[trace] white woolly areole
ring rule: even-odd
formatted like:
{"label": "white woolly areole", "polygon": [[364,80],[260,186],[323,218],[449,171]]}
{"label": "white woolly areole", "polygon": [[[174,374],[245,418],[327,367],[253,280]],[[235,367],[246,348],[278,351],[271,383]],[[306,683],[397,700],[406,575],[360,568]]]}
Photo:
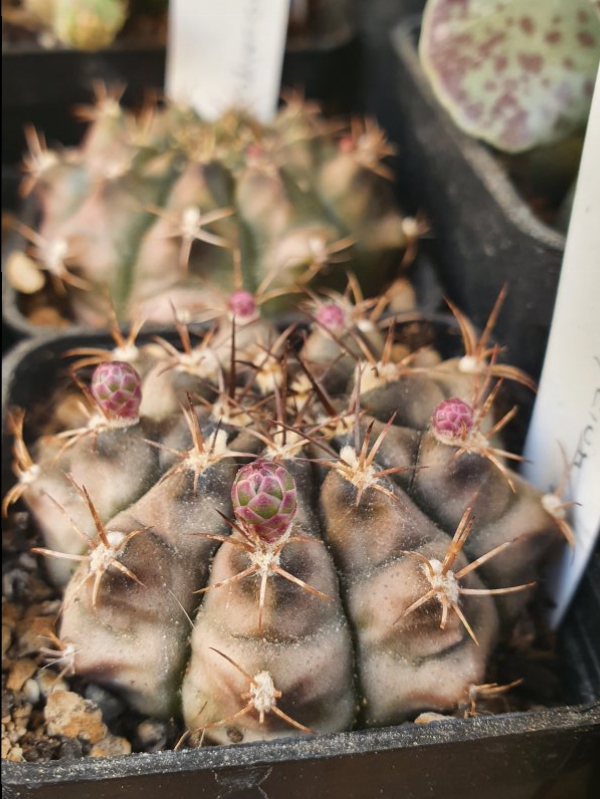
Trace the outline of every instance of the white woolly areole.
{"label": "white woolly areole", "polygon": [[388,383],[398,378],[399,374],[398,365],[390,362],[386,364],[380,362],[372,366],[369,366],[363,373],[361,377],[361,394],[367,393],[372,390]]}
{"label": "white woolly areole", "polygon": [[289,386],[296,396],[302,398],[309,396],[312,391],[312,383],[306,374],[300,372]]}
{"label": "white woolly areole", "polygon": [[19,482],[23,485],[27,486],[33,484],[38,478],[40,474],[40,466],[37,464],[33,464],[27,469],[22,472],[19,476]]}
{"label": "white woolly areole", "polygon": [[324,264],[328,261],[327,243],[324,235],[314,235],[309,237],[308,242],[308,248],[315,261],[320,264]]}
{"label": "white woolly areole", "polygon": [[40,649],[43,655],[44,662],[50,665],[64,665],[65,670],[72,675],[76,673],[75,664],[75,658],[79,650],[71,643],[60,642],[58,650]]}
{"label": "white woolly areole", "polygon": [[271,441],[267,447],[265,453],[265,457],[269,460],[273,460],[277,458],[291,459],[295,457],[307,442],[305,438],[295,431],[287,430],[277,430],[274,434]]}
{"label": "white woolly areole", "polygon": [[101,542],[93,549],[90,551],[89,572],[104,572],[115,561],[117,552],[126,537],[125,533],[114,531],[108,531],[107,536],[109,547]]}
{"label": "white woolly areole", "polygon": [[49,148],[36,153],[34,158],[35,168],[35,173],[40,177],[44,172],[49,170],[60,163],[60,160],[57,153]]}
{"label": "white woolly areole", "polygon": [[184,238],[195,238],[198,231],[200,218],[201,218],[200,210],[194,206],[188,206],[181,212],[180,223],[180,232]]}
{"label": "white woolly areole", "polygon": [[218,422],[223,424],[241,428],[249,426],[253,421],[252,417],[247,413],[239,410],[236,406],[231,404],[228,397],[224,398],[220,397],[212,404],[211,417]]}
{"label": "white woolly areole", "polygon": [[137,361],[139,357],[139,349],[134,343],[127,343],[123,346],[119,346],[115,347],[111,354],[111,360],[128,362],[129,363],[133,363]]}
{"label": "white woolly areole", "polygon": [[368,465],[361,465],[359,457],[353,447],[346,445],[340,450],[340,459],[346,463],[339,464],[338,471],[350,482],[358,488],[363,490],[377,483],[376,473],[372,464]]}
{"label": "white woolly areole", "polygon": [[486,364],[483,360],[471,355],[465,355],[458,362],[458,371],[465,374],[480,374],[484,372],[486,368]]}
{"label": "white woolly areole", "polygon": [[321,414],[317,418],[318,423],[328,438],[338,437],[347,434],[354,423],[355,419],[355,415],[353,413],[349,413],[343,416],[335,418],[332,418]]}
{"label": "white woolly areole", "polygon": [[555,493],[548,493],[542,496],[541,501],[542,506],[545,511],[557,519],[566,519],[566,510],[561,499]]}
{"label": "white woolly areole", "polygon": [[97,109],[105,118],[111,117],[117,119],[121,116],[121,107],[119,101],[112,97],[104,97],[101,102],[96,105]]}
{"label": "white woolly areole", "polygon": [[189,451],[187,456],[183,463],[184,466],[197,472],[201,472],[205,470],[213,464],[218,462],[228,454],[227,443],[227,431],[220,429],[213,432],[205,442],[203,451],[200,451],[195,448]]}
{"label": "white woolly areole", "polygon": [[404,234],[408,239],[414,239],[418,237],[420,229],[419,222],[413,217],[405,217],[402,221],[401,227]]}
{"label": "white woolly areole", "polygon": [[479,431],[474,429],[467,431],[466,437],[448,435],[442,432],[436,431],[433,425],[431,429],[436,440],[448,446],[460,447],[469,453],[480,453],[485,451],[488,447],[488,441],[484,435]]}
{"label": "white woolly areole", "polygon": [[114,158],[106,163],[101,171],[101,175],[108,181],[115,180],[121,177],[127,173],[130,167],[130,159],[126,156],[122,156]]}
{"label": "white woolly areole", "polygon": [[370,320],[366,319],[358,319],[356,324],[358,329],[362,332],[367,333],[372,332],[376,329],[374,324]]}
{"label": "white woolly areole", "polygon": [[249,558],[252,564],[259,567],[258,573],[261,577],[266,574],[268,575],[272,570],[272,566],[280,566],[280,561],[281,549],[274,550],[277,547],[290,536],[291,530],[291,525],[289,525],[286,531],[279,536],[276,541],[270,543],[261,539],[260,542],[253,551],[248,553]]}
{"label": "white woolly areole", "polygon": [[213,351],[207,347],[199,347],[194,349],[189,353],[182,353],[178,355],[176,369],[182,371],[204,378],[213,378],[219,373],[219,362],[217,357]]}
{"label": "white woolly areole", "polygon": [[138,424],[140,419],[139,415],[130,417],[113,417],[107,418],[101,414],[95,414],[89,418],[87,428],[91,431],[99,432],[108,430],[125,429]]}
{"label": "white woolly areole", "polygon": [[47,243],[40,249],[40,255],[43,262],[48,271],[53,274],[59,276],[63,274],[65,269],[64,261],[67,256],[69,249],[68,243],[65,238],[60,238]]}
{"label": "white woolly areole", "polygon": [[430,559],[428,564],[422,564],[422,568],[429,582],[436,593],[445,595],[451,602],[458,602],[459,596],[459,585],[453,572],[450,570],[445,574],[442,573],[443,567],[443,563],[437,559]]}
{"label": "white woolly areole", "polygon": [[254,365],[258,367],[256,374],[256,382],[259,389],[262,394],[268,394],[281,387],[283,383],[283,373],[279,361],[275,358],[268,358],[266,362],[262,364],[260,356],[253,361]]}
{"label": "white woolly areole", "polygon": [[268,671],[263,671],[254,675],[249,692],[254,707],[261,715],[270,711],[276,704],[277,692],[275,688],[273,679]]}

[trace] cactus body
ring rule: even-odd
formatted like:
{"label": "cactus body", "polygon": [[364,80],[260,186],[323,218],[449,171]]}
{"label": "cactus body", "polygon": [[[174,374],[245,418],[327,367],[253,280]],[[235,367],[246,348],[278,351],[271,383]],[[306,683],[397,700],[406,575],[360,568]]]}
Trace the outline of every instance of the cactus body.
{"label": "cactus body", "polygon": [[[73,403],[61,399],[50,427],[63,437],[40,438],[30,457],[22,439],[22,416],[14,422],[17,483],[4,506],[22,497],[39,523],[51,563],[74,552],[64,509],[89,540],[77,539],[79,564],[66,589],[60,632],[62,642],[74,648],[74,672],[120,692],[136,710],[157,717],[181,716],[189,730],[201,730],[215,743],[250,741],[402,722],[426,711],[452,713],[468,699],[472,686],[485,683],[496,646],[509,640],[513,626],[526,612],[541,565],[564,531],[557,511],[507,465],[512,455],[502,449],[493,415],[497,390],[493,371],[507,369],[482,354],[483,369],[460,370],[460,358],[411,366],[410,358],[395,361],[391,344],[359,305],[348,302],[345,313],[312,314],[312,331],[293,348],[286,331],[265,347],[257,320],[245,326],[244,352],[261,356],[254,365],[239,354],[230,308],[225,305],[205,340],[193,345],[184,325],[179,325],[183,353],[167,342],[137,345],[119,340],[116,352],[135,351],[140,377],[127,385],[131,397],[141,382],[139,421],[123,426],[104,416],[99,428],[82,427]],[[133,369],[108,356],[92,376],[92,393],[106,401],[97,386],[118,392]],[[201,378],[193,371],[216,341],[228,341],[231,356]],[[353,367],[334,397],[327,392],[328,371],[343,354]],[[330,332],[342,320],[365,337],[355,352]],[[72,443],[54,464],[50,456],[65,439]],[[119,440],[120,473],[109,458]],[[47,518],[48,493],[56,499]],[[168,400],[148,397],[159,390]],[[322,366],[321,380],[310,369]]]}
{"label": "cactus body", "polygon": [[[39,196],[42,214],[38,231],[22,231],[34,247],[30,253],[44,275],[48,271],[46,249],[61,241],[65,256],[44,289],[56,306],[67,303],[70,320],[95,327],[105,326],[111,300],[120,320],[172,321],[174,312],[189,319],[203,319],[215,306],[215,297],[237,291],[264,292],[265,308],[272,313],[292,304],[280,289],[295,288],[300,278],[342,287],[347,267],[354,269],[370,293],[380,290],[408,241],[388,180],[391,174],[380,162],[392,152],[373,122],[367,124],[368,134],[353,123],[357,152],[341,153],[337,135],[320,115],[293,98],[269,126],[261,126],[245,112],[233,111],[211,125],[176,104],[161,110],[150,108],[137,117],[119,106],[118,95],[99,88],[95,107],[80,113],[92,122],[81,146],[62,153],[50,151],[32,134],[30,155],[26,160],[27,188]],[[43,237],[41,252],[36,232]]]}

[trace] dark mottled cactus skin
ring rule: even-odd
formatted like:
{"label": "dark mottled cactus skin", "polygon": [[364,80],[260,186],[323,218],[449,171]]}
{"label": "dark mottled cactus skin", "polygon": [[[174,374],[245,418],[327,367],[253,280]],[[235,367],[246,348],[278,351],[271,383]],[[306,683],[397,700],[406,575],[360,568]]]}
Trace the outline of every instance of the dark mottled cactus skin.
{"label": "dark mottled cactus skin", "polygon": [[[194,344],[181,324],[182,352],[165,343],[118,342],[114,351],[80,351],[80,385],[89,367],[100,362],[91,377],[90,422],[83,422],[69,391],[55,396],[49,435],[39,437],[29,452],[23,441],[23,414],[14,414],[16,484],[5,499],[5,508],[21,498],[39,526],[46,545],[38,550],[52,563],[77,565],[66,587],[59,634],[74,650],[75,673],[121,692],[135,709],[159,718],[175,715],[216,743],[232,743],[396,723],[415,718],[422,711],[452,712],[468,699],[470,688],[485,682],[495,648],[508,637],[535,594],[535,583],[550,549],[560,542],[563,522],[551,514],[541,494],[510,469],[498,435],[513,413],[495,420],[496,382],[494,355],[479,352],[481,368],[460,370],[461,359],[443,362],[437,357],[394,360],[391,335],[383,335],[360,301],[328,295],[321,320],[311,309],[311,330],[295,342],[257,317],[244,328],[243,358],[235,347],[236,329],[227,310],[206,338]],[[97,412],[123,399],[123,384],[139,405],[139,415],[124,422]]]}

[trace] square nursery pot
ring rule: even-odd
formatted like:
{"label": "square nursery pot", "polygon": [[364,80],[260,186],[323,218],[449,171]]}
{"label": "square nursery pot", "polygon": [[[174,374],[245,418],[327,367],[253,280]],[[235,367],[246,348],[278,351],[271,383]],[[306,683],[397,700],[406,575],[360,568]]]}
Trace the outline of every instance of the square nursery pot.
{"label": "square nursery pot", "polygon": [[[158,799],[167,795],[188,799],[294,799],[344,797],[351,799],[440,796],[449,799],[567,799],[589,798],[600,744],[600,592],[600,554],[596,555],[558,636],[559,679],[563,690],[560,705],[549,708],[423,724],[406,723],[398,726],[271,742],[130,755],[105,759],[82,759],[42,763],[3,763],[3,799]],[[5,360],[3,382],[3,423],[6,408],[15,405],[28,409],[55,380],[66,362],[60,357],[73,345],[109,345],[107,336],[74,337],[66,335],[48,338],[44,343],[24,342]],[[11,485],[10,442],[3,426],[3,489]]]}
{"label": "square nursery pot", "polygon": [[434,96],[420,63],[417,46],[421,17],[409,16],[392,32],[394,55],[392,78],[394,83],[393,110],[395,118],[391,132],[399,141],[406,171],[405,182],[414,192],[414,199],[431,219],[435,238],[431,243],[436,252],[443,282],[449,295],[481,328],[503,285],[508,283],[508,295],[496,329],[497,336],[509,349],[512,362],[536,378],[540,373],[549,331],[565,244],[565,236],[539,221],[517,191],[502,166],[487,147],[461,132]]}

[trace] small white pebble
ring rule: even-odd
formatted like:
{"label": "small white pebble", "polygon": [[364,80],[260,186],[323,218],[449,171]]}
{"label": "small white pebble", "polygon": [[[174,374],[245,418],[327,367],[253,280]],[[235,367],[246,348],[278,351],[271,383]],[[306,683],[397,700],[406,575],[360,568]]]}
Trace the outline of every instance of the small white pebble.
{"label": "small white pebble", "polygon": [[23,692],[26,699],[30,704],[35,704],[39,701],[41,693],[39,684],[36,680],[29,678],[25,683],[23,687]]}

